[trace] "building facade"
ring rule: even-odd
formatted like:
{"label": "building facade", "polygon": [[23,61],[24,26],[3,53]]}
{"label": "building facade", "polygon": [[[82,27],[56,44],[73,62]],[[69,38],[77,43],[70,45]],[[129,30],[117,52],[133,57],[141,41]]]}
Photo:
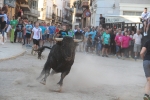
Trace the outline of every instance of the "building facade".
{"label": "building facade", "polygon": [[40,16],[40,12],[38,10],[38,1],[40,0],[27,0],[25,1],[27,2],[23,3],[24,2],[20,3],[20,8],[22,8],[24,12],[24,17],[28,18],[28,20],[33,21],[33,22],[38,21],[38,17]]}
{"label": "building facade", "polygon": [[148,0],[92,0],[92,3],[90,8],[91,14],[91,25],[94,26],[99,26],[99,20],[100,22],[99,18],[101,13],[105,18],[106,19],[106,23],[121,22],[129,23],[136,22],[140,22],[140,18],[141,14],[146,6],[149,10],[150,12],[150,1]]}
{"label": "building facade", "polygon": [[61,24],[65,24],[71,26],[72,26],[72,19],[73,9],[70,4],[70,1],[68,0],[64,0],[63,5],[63,16],[62,14],[63,18],[63,23]]}
{"label": "building facade", "polygon": [[90,21],[91,13],[89,9],[90,5],[90,0],[73,0],[71,3],[74,8],[73,19],[72,23],[73,27],[73,29],[77,26],[81,28],[88,26],[90,26]]}

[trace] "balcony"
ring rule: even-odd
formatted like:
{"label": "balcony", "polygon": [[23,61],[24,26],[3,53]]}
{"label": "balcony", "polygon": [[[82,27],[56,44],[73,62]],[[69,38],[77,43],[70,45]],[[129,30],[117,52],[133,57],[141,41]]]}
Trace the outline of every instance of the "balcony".
{"label": "balcony", "polygon": [[89,7],[89,0],[82,0],[82,2],[81,6],[84,8]]}
{"label": "balcony", "polygon": [[72,16],[69,16],[65,15],[63,21],[64,22],[70,24],[72,24]]}
{"label": "balcony", "polygon": [[31,9],[30,11],[24,11],[24,14],[27,15],[33,16],[36,17],[40,17],[40,12],[39,11],[35,9]]}
{"label": "balcony", "polygon": [[20,8],[24,10],[25,11],[30,11],[30,8],[28,4],[20,4]]}
{"label": "balcony", "polygon": [[63,21],[62,17],[58,16],[56,16],[56,22],[62,23],[61,22]]}
{"label": "balcony", "polygon": [[77,17],[81,17],[83,13],[83,12],[82,8],[77,9],[79,8],[75,8],[75,16]]}
{"label": "balcony", "polygon": [[55,20],[56,18],[56,14],[54,12],[52,15],[52,19]]}
{"label": "balcony", "polygon": [[46,19],[52,20],[52,14],[46,14]]}

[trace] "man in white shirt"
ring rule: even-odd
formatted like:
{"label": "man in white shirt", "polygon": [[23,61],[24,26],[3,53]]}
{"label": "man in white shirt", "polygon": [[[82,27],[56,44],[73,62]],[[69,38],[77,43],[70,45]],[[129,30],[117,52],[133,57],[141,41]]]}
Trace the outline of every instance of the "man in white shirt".
{"label": "man in white shirt", "polygon": [[6,13],[5,15],[4,11],[2,11],[2,15],[0,15],[0,17],[4,17],[4,22],[5,20],[7,24],[7,18],[8,20]]}
{"label": "man in white shirt", "polygon": [[141,45],[142,35],[140,34],[140,30],[137,30],[137,31],[136,35],[135,33],[133,37],[134,43],[134,47],[135,57],[135,61],[137,58],[138,53],[141,51]]}
{"label": "man in white shirt", "polygon": [[150,12],[147,17],[147,22],[146,33],[146,37],[148,35],[148,31],[150,26]]}
{"label": "man in white shirt", "polygon": [[33,44],[34,44],[32,48],[31,54],[33,54],[33,50],[37,50],[39,46],[40,39],[42,39],[42,31],[41,33],[42,29],[39,27],[39,23],[37,22],[36,21],[35,26],[32,30],[31,39],[29,40],[33,39]]}
{"label": "man in white shirt", "polygon": [[147,29],[147,24],[148,20],[147,22],[147,17],[149,13],[147,12],[147,8],[145,8],[143,13],[141,15],[142,21],[144,25],[144,36],[147,36],[146,27]]}

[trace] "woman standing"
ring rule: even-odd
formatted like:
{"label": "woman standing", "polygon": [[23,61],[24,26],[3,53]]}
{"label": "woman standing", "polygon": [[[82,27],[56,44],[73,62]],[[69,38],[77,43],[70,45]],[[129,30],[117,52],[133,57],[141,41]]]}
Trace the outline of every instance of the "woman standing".
{"label": "woman standing", "polygon": [[32,30],[31,39],[29,40],[33,39],[33,44],[34,44],[32,48],[31,54],[33,54],[33,50],[37,50],[39,46],[40,39],[42,39],[42,30],[39,26],[39,23],[37,22],[36,21],[35,26]]}
{"label": "woman standing", "polygon": [[122,59],[124,60],[124,55],[128,49],[130,40],[131,40],[133,39],[128,36],[128,32],[127,31],[123,32],[125,33],[125,36],[122,37],[121,46]]}

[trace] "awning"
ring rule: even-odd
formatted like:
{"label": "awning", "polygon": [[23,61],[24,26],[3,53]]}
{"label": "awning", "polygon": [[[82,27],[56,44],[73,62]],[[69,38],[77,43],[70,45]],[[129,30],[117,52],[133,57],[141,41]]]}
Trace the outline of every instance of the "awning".
{"label": "awning", "polygon": [[30,9],[29,5],[25,4],[21,4],[20,7],[23,11],[30,11]]}

